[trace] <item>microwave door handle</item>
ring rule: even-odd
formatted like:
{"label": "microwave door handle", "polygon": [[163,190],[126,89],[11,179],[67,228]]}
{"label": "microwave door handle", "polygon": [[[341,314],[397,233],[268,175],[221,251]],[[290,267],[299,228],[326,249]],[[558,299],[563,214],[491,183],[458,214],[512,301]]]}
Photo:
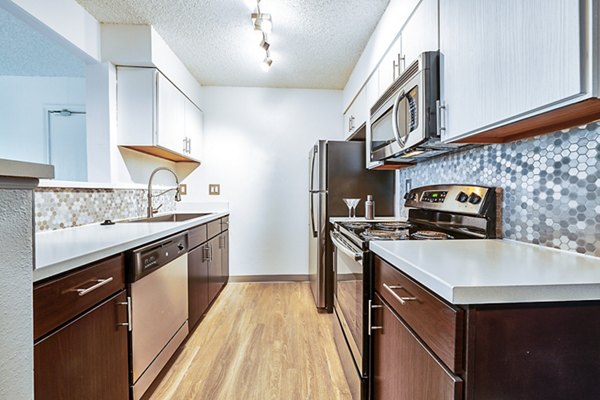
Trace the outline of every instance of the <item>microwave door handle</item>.
{"label": "microwave door handle", "polygon": [[406,143],[406,139],[405,139],[400,136],[398,124],[398,111],[400,101],[405,97],[406,97],[406,93],[403,91],[399,94],[394,102],[392,114],[392,124],[394,136],[401,147],[404,147]]}

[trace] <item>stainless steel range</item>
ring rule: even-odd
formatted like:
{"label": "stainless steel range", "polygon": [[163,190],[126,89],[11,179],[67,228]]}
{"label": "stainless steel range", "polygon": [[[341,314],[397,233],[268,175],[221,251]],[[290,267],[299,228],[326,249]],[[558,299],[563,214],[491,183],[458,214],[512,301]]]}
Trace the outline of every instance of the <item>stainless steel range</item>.
{"label": "stainless steel range", "polygon": [[371,254],[369,250],[369,240],[451,240],[497,238],[501,237],[501,220],[500,205],[501,189],[496,188],[470,185],[435,185],[412,189],[405,197],[405,206],[409,208],[408,221],[392,221],[370,222],[356,221],[336,222],[331,233],[331,238],[334,245],[334,271],[335,275],[334,302],[336,343],[354,399],[370,399],[370,335],[371,331],[370,316],[372,293],[372,285]]}

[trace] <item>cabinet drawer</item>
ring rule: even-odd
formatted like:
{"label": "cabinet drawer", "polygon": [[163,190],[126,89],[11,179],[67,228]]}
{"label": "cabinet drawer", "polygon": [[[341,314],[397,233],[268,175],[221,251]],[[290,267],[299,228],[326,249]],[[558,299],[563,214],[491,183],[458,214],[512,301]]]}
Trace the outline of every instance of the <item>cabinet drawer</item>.
{"label": "cabinet drawer", "polygon": [[193,228],[188,231],[188,239],[189,249],[192,249],[203,243],[207,241],[208,237],[207,236],[207,225],[201,225],[201,226]]}
{"label": "cabinet drawer", "polygon": [[210,239],[217,235],[221,233],[221,221],[220,219],[207,223],[207,229],[208,239]]}
{"label": "cabinet drawer", "polygon": [[228,230],[229,226],[229,216],[228,216],[221,218],[221,232]]}
{"label": "cabinet drawer", "polygon": [[390,304],[393,309],[417,334],[446,365],[455,373],[462,371],[463,365],[462,355],[463,343],[464,311],[441,300],[405,275],[378,257],[375,257],[374,270],[374,276],[375,290]]}
{"label": "cabinet drawer", "polygon": [[34,319],[34,339],[37,339],[113,294],[125,287],[124,257],[120,255],[97,263],[78,271],[56,279],[34,286],[33,293]]}

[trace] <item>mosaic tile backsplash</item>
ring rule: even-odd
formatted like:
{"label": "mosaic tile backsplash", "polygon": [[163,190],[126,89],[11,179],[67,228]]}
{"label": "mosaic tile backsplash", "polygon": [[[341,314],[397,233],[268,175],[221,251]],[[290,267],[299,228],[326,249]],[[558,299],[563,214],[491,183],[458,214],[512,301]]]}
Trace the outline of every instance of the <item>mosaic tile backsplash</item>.
{"label": "mosaic tile backsplash", "polygon": [[483,146],[436,158],[397,172],[398,198],[403,198],[406,179],[412,179],[412,187],[434,184],[461,183],[503,187],[504,191],[503,210],[503,234],[506,238],[600,257],[600,124],[591,124],[585,127],[576,128],[507,144]]}
{"label": "mosaic tile backsplash", "polygon": [[[36,231],[43,231],[60,229],[101,222],[107,219],[116,220],[129,218],[142,217],[146,215],[147,199],[147,190],[141,189],[100,189],[58,188],[37,188],[35,192],[35,219]],[[175,211],[174,193],[170,192],[154,198],[153,203],[156,207],[162,203],[161,212],[170,212]],[[153,192],[158,195],[159,190]]]}

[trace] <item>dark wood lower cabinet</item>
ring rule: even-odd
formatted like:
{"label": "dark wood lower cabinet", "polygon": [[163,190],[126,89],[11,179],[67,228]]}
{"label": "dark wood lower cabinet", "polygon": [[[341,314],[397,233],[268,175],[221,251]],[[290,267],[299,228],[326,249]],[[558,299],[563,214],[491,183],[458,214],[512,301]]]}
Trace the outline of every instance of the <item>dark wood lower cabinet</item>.
{"label": "dark wood lower cabinet", "polygon": [[192,250],[188,253],[188,293],[189,315],[189,322],[190,328],[194,327],[198,322],[206,311],[210,302],[209,297],[208,271],[209,267],[208,258],[208,246],[204,244]]}
{"label": "dark wood lower cabinet", "polygon": [[230,231],[226,230],[221,234],[222,238],[222,246],[221,250],[222,258],[222,268],[223,284],[227,284],[229,277],[229,232]]}
{"label": "dark wood lower cabinet", "polygon": [[374,305],[381,305],[374,313],[374,325],[382,327],[374,332],[373,377],[374,399],[381,400],[441,400],[462,399],[463,383],[461,379],[453,374],[437,360],[405,324],[380,297],[376,294]]}
{"label": "dark wood lower cabinet", "polygon": [[208,281],[209,289],[209,301],[211,302],[215,299],[223,285],[222,275],[222,257],[220,245],[221,241],[221,235],[217,235],[208,242],[210,259],[209,257],[209,277]]}
{"label": "dark wood lower cabinet", "polygon": [[128,355],[127,326],[118,325],[127,322],[127,306],[119,303],[126,303],[125,290],[115,295],[60,329],[34,344],[34,376],[36,400],[78,400],[83,399],[96,400],[127,400],[129,395],[128,374]]}

